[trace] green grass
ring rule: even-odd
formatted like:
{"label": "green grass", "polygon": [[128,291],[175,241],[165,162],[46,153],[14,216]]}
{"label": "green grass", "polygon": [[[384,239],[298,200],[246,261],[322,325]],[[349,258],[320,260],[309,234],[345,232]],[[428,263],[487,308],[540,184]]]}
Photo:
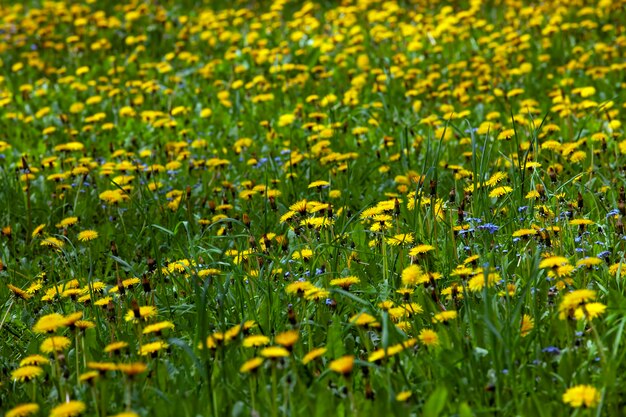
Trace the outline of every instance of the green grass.
{"label": "green grass", "polygon": [[[614,416],[623,414],[625,297],[623,281],[626,143],[623,133],[624,21],[621,2],[484,2],[315,2],[136,2],[37,2],[0,8],[0,121],[0,261],[0,365],[0,416],[32,415],[20,404],[33,403],[39,415],[144,416]],[[355,283],[341,287],[334,279],[356,277]],[[317,348],[326,349],[314,359],[306,356]],[[113,342],[126,344],[110,353]],[[44,347],[57,335],[52,351]]]}

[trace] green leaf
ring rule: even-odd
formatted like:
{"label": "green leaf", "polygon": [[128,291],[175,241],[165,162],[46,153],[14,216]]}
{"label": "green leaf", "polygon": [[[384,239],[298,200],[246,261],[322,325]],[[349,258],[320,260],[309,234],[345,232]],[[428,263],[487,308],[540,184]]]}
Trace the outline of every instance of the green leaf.
{"label": "green leaf", "polygon": [[472,413],[471,409],[466,402],[464,402],[459,405],[458,412],[458,416],[461,417],[473,417],[474,414]]}
{"label": "green leaf", "polygon": [[425,404],[423,412],[423,416],[428,417],[438,417],[442,412],[446,404],[447,397],[448,393],[446,387],[438,387],[431,395]]}

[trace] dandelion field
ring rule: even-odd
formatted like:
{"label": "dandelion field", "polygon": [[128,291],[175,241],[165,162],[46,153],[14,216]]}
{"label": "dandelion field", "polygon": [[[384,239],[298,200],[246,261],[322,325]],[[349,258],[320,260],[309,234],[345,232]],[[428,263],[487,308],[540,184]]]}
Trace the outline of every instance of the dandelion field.
{"label": "dandelion field", "polygon": [[258,2],[142,1],[104,2],[90,1],[28,2],[0,5],[0,304],[0,416],[89,416],[624,416],[626,297],[623,277],[626,147],[624,133],[626,50],[624,1],[428,1]]}

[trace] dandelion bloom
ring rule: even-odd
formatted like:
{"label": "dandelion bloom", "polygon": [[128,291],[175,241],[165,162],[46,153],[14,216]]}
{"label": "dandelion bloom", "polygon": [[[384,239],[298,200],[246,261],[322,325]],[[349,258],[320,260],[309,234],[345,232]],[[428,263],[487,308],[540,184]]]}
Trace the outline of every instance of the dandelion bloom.
{"label": "dandelion bloom", "polygon": [[434,250],[435,248],[434,246],[426,244],[421,244],[419,245],[414,247],[409,250],[409,255],[412,256],[417,256]]}
{"label": "dandelion bloom", "polygon": [[100,373],[97,371],[90,371],[84,373],[79,376],[79,381],[82,382],[92,383],[93,382],[99,377]]}
{"label": "dandelion bloom", "polygon": [[143,356],[151,354],[155,354],[161,350],[166,349],[170,346],[168,344],[162,341],[157,341],[155,342],[150,343],[142,345],[141,345],[139,350],[139,354]]}
{"label": "dandelion bloom", "polygon": [[376,319],[375,317],[367,313],[363,312],[355,315],[350,318],[349,322],[358,326],[371,327],[380,327],[380,323]]}
{"label": "dandelion bloom", "polygon": [[316,348],[310,351],[306,354],[302,360],[302,363],[305,365],[319,357],[323,355],[327,352],[327,348],[323,347],[319,347],[321,348]]}
{"label": "dandelion bloom", "polygon": [[410,391],[402,391],[397,394],[395,398],[397,402],[404,402],[408,400],[412,395],[412,392]]}
{"label": "dandelion bloom", "polygon": [[25,404],[20,404],[16,406],[10,410],[6,413],[5,417],[27,417],[36,414],[39,410],[39,405],[35,403],[23,403]]}
{"label": "dandelion bloom", "polygon": [[575,290],[571,292],[564,295],[562,300],[559,306],[559,318],[563,320],[569,317],[570,318],[574,317],[577,309],[591,301],[594,301],[596,297],[595,291],[587,289],[581,289],[579,290]]}
{"label": "dandelion bloom", "polygon": [[110,417],[139,417],[139,414],[136,413],[132,411],[126,411],[114,415]]}
{"label": "dandelion bloom", "polygon": [[73,326],[82,318],[83,314],[81,311],[69,314],[64,317],[64,325],[72,327]]}
{"label": "dandelion bloom", "polygon": [[70,401],[63,404],[57,406],[52,409],[50,413],[49,417],[71,417],[78,416],[85,411],[86,407],[84,403],[80,401]]}
{"label": "dandelion bloom", "polygon": [[329,369],[332,371],[342,375],[347,375],[351,373],[354,365],[354,356],[350,355],[347,355],[332,361],[329,365]]}
{"label": "dandelion bloom", "polygon": [[10,284],[6,284],[9,289],[15,296],[24,300],[27,300],[33,296],[26,291],[25,291],[17,287]]}
{"label": "dandelion bloom", "polygon": [[137,311],[129,310],[125,316],[125,321],[136,321],[141,318],[146,321],[151,318],[155,317],[157,313],[156,307],[152,306],[141,306]]}
{"label": "dandelion bloom", "polygon": [[407,267],[403,270],[401,275],[402,283],[407,286],[412,285],[418,285],[423,274],[422,269],[417,265],[414,264]]}
{"label": "dandelion bloom", "polygon": [[331,280],[330,283],[331,286],[337,286],[347,290],[348,289],[353,285],[360,283],[360,279],[358,277],[354,276],[347,276],[349,277],[338,278]]}
{"label": "dandelion bloom", "polygon": [[61,240],[54,237],[49,236],[40,242],[40,246],[45,246],[53,248],[58,250],[63,248],[65,243]]}
{"label": "dandelion bloom", "polygon": [[520,329],[520,335],[523,337],[527,336],[533,329],[534,327],[534,319],[530,316],[528,314],[524,314],[522,317]]}
{"label": "dandelion bloom", "polygon": [[600,394],[595,387],[588,385],[578,385],[568,389],[563,395],[562,399],[565,404],[569,404],[571,407],[578,408],[582,407],[589,408],[595,407],[600,402]]}
{"label": "dandelion bloom", "polygon": [[13,381],[26,382],[31,380],[43,374],[43,369],[38,366],[27,365],[22,367],[18,368],[12,372],[11,377]]}
{"label": "dandelion bloom", "polygon": [[41,355],[37,354],[33,354],[28,356],[20,361],[20,366],[33,365],[41,365],[48,364],[50,363],[49,359]]}
{"label": "dandelion bloom", "polygon": [[118,368],[117,364],[110,362],[89,362],[88,361],[87,366],[89,369],[93,369],[98,371],[101,373],[105,373],[108,371],[113,371],[118,369]]}
{"label": "dandelion bloom", "polygon": [[413,234],[409,233],[405,233],[401,234],[397,234],[391,237],[386,238],[385,241],[388,245],[393,246],[397,246],[405,244],[410,244],[414,242],[414,239]]}
{"label": "dandelion bloom", "polygon": [[607,306],[601,303],[597,302],[594,302],[585,304],[578,308],[574,312],[574,318],[578,320],[585,318],[591,320],[600,316],[606,311]]}
{"label": "dandelion bloom", "polygon": [[78,217],[74,216],[69,217],[65,218],[55,225],[58,228],[67,228],[65,227],[71,226],[77,223],[78,221]]}
{"label": "dandelion bloom", "polygon": [[299,333],[295,330],[290,330],[288,331],[282,332],[276,335],[274,339],[277,344],[282,346],[290,350],[293,346],[299,339]]}
{"label": "dandelion bloom", "polygon": [[257,369],[258,367],[262,365],[264,359],[259,357],[255,357],[245,362],[244,363],[240,368],[240,372],[244,373],[248,373],[253,371]]}
{"label": "dandelion bloom", "polygon": [[104,348],[104,352],[107,353],[117,352],[122,349],[126,348],[128,345],[128,343],[123,341],[117,341],[119,342],[114,342],[109,344]]}
{"label": "dandelion bloom", "polygon": [[284,357],[288,357],[289,355],[289,351],[283,347],[279,346],[272,346],[262,349],[259,354],[265,358],[267,358],[272,359]]}
{"label": "dandelion bloom", "polygon": [[97,231],[91,230],[84,230],[84,231],[79,232],[77,237],[79,241],[83,242],[95,240],[99,235]]}
{"label": "dandelion bloom", "polygon": [[243,346],[246,347],[254,347],[265,346],[269,344],[270,340],[267,336],[261,335],[251,335],[246,337],[243,341]]}
{"label": "dandelion bloom", "polygon": [[167,329],[172,329],[174,328],[174,324],[168,321],[163,321],[161,322],[146,326],[142,331],[143,334],[157,333],[158,334]]}
{"label": "dandelion bloom", "polygon": [[143,363],[139,362],[123,364],[117,364],[117,369],[131,377],[143,373],[147,370],[147,365]]}
{"label": "dandelion bloom", "polygon": [[453,320],[457,318],[457,311],[453,310],[447,310],[449,311],[444,311],[435,315],[432,320],[433,323],[445,323],[451,320]]}
{"label": "dandelion bloom", "polygon": [[422,329],[419,334],[418,337],[421,343],[429,347],[435,347],[439,345],[439,338],[436,332],[430,329]]}
{"label": "dandelion bloom", "polygon": [[61,336],[53,336],[45,339],[40,346],[40,350],[44,353],[51,353],[60,352],[64,350],[70,346],[71,342],[67,337]]}

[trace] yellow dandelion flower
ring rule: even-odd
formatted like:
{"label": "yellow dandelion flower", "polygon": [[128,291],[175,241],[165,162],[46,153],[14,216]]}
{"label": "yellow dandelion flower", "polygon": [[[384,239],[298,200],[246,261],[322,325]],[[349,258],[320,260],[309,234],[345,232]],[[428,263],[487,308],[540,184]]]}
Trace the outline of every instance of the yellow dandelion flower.
{"label": "yellow dandelion flower", "polygon": [[510,193],[513,191],[512,187],[506,186],[495,187],[489,194],[489,198],[498,198]]}
{"label": "yellow dandelion flower", "polygon": [[153,355],[159,352],[160,350],[167,349],[169,346],[166,342],[160,341],[150,343],[146,344],[140,346],[139,350],[139,354],[142,356],[149,355]]}
{"label": "yellow dandelion flower", "polygon": [[352,372],[354,364],[354,356],[350,355],[347,355],[332,361],[329,365],[329,369],[334,372],[343,375],[348,375]]}
{"label": "yellow dandelion flower", "polygon": [[395,398],[397,402],[405,402],[412,396],[412,392],[410,391],[402,391],[398,393]]}
{"label": "yellow dandelion flower", "polygon": [[421,268],[417,265],[413,264],[407,267],[402,271],[401,278],[403,285],[407,286],[411,286],[418,285],[420,282],[423,272]]}
{"label": "yellow dandelion flower", "polygon": [[404,233],[402,234],[397,234],[391,237],[386,238],[385,241],[388,245],[393,246],[397,246],[402,245],[409,244],[413,243],[414,239],[414,238],[413,234],[409,233]]}
{"label": "yellow dandelion flower", "polygon": [[20,361],[20,366],[33,365],[41,365],[48,364],[50,363],[49,359],[41,355],[37,354],[33,354],[28,356]]}
{"label": "yellow dandelion flower", "polygon": [[13,381],[17,381],[22,382],[29,381],[43,374],[43,369],[38,366],[27,365],[22,367],[18,368],[11,373],[11,377]]}
{"label": "yellow dandelion flower", "polygon": [[575,290],[564,295],[559,306],[559,318],[563,320],[567,318],[573,318],[577,309],[582,306],[583,306],[591,301],[594,301],[596,297],[595,291],[587,289],[581,289],[579,290]]}
{"label": "yellow dandelion flower", "polygon": [[289,356],[289,352],[288,350],[281,346],[273,346],[262,349],[260,352],[260,355],[265,358],[272,359],[280,358]]}
{"label": "yellow dandelion flower", "polygon": [[29,291],[25,291],[17,287],[10,284],[7,284],[8,289],[13,293],[15,297],[20,298],[24,300],[28,300],[33,296],[27,292]]}
{"label": "yellow dandelion flower", "polygon": [[38,404],[34,403],[23,403],[25,404],[20,404],[7,411],[5,417],[27,417],[36,414],[40,408]]}
{"label": "yellow dandelion flower", "polygon": [[153,324],[149,325],[143,328],[142,333],[145,334],[155,333],[159,334],[165,330],[168,329],[172,329],[174,328],[174,324],[168,321],[163,321]]}
{"label": "yellow dandelion flower", "polygon": [[323,347],[319,347],[321,348],[316,348],[310,351],[304,356],[302,360],[302,364],[306,365],[307,364],[314,360],[323,355],[327,352],[327,348]]}
{"label": "yellow dandelion flower", "polygon": [[117,369],[118,369],[125,374],[131,377],[135,376],[142,373],[146,372],[147,368],[146,364],[139,362],[123,364],[117,364]]}
{"label": "yellow dandelion flower", "polygon": [[245,362],[244,362],[240,368],[240,372],[244,373],[248,373],[253,371],[255,370],[263,364],[264,359],[259,357],[255,357]]}
{"label": "yellow dandelion flower", "polygon": [[418,338],[423,345],[430,347],[437,347],[439,344],[439,338],[436,332],[430,329],[423,329],[419,332]]}
{"label": "yellow dandelion flower", "polygon": [[97,239],[99,235],[97,231],[93,230],[84,230],[79,233],[77,237],[79,241],[84,242],[91,241]]}
{"label": "yellow dandelion flower", "polygon": [[109,417],[139,417],[139,414],[136,413],[132,411],[126,411],[114,415]]}
{"label": "yellow dandelion flower", "polygon": [[245,338],[242,343],[244,347],[257,347],[264,346],[268,345],[270,341],[269,337],[262,335],[250,335]]}
{"label": "yellow dandelion flower", "polygon": [[588,385],[578,385],[568,389],[562,396],[562,401],[574,408],[578,408],[582,407],[587,408],[593,408],[600,402],[600,392],[595,387]]}
{"label": "yellow dandelion flower", "polygon": [[358,277],[352,276],[348,276],[350,277],[337,278],[330,281],[330,285],[332,286],[336,286],[340,287],[344,289],[349,289],[350,286],[360,283],[360,279]]}
{"label": "yellow dandelion flower", "polygon": [[375,328],[380,327],[380,323],[376,319],[375,317],[367,313],[363,312],[355,315],[350,318],[349,322],[353,324],[358,326],[369,327],[373,327]]}
{"label": "yellow dandelion flower", "polygon": [[63,241],[57,238],[50,236],[46,236],[40,243],[41,246],[52,247],[50,248],[56,249],[58,250],[63,248],[65,244]]}
{"label": "yellow dandelion flower", "polygon": [[92,383],[99,377],[100,373],[97,371],[90,371],[88,372],[82,373],[79,377],[79,381],[82,382]]}
{"label": "yellow dandelion flower", "polygon": [[66,349],[70,346],[71,342],[67,337],[61,336],[54,336],[46,338],[40,345],[40,350],[44,353],[53,353],[60,352]]}
{"label": "yellow dandelion flower", "polygon": [[290,350],[293,346],[299,339],[299,335],[298,331],[294,330],[289,330],[276,334],[274,339],[275,343],[284,347]]}
{"label": "yellow dandelion flower", "polygon": [[129,310],[125,316],[125,321],[136,321],[141,318],[145,321],[149,320],[151,318],[155,317],[157,313],[156,307],[152,306],[141,306],[137,311]]}
{"label": "yellow dandelion flower", "polygon": [[527,336],[534,328],[534,319],[530,316],[528,314],[524,314],[522,317],[520,328],[520,335],[523,337]]}
{"label": "yellow dandelion flower", "polygon": [[107,353],[111,353],[116,352],[127,347],[128,347],[128,343],[123,341],[117,341],[119,342],[114,342],[109,344],[104,348],[104,352]]}
{"label": "yellow dandelion flower", "polygon": [[73,417],[78,416],[86,410],[86,406],[83,402],[79,401],[69,401],[53,408],[50,413],[48,417]]}
{"label": "yellow dandelion flower", "polygon": [[590,302],[592,303],[587,303],[576,309],[574,313],[574,317],[578,320],[585,318],[591,320],[598,317],[603,314],[606,310],[607,306],[601,303],[597,302]]}
{"label": "yellow dandelion flower", "polygon": [[54,225],[58,228],[66,228],[70,226],[74,225],[79,221],[78,217],[74,216],[73,216],[62,219],[58,224]]}
{"label": "yellow dandelion flower", "polygon": [[325,188],[330,186],[330,184],[328,181],[318,180],[319,181],[314,181],[309,184],[308,187],[309,189],[314,188],[320,189]]}
{"label": "yellow dandelion flower", "polygon": [[409,255],[412,256],[417,256],[434,250],[435,248],[434,246],[426,244],[421,244],[415,247],[414,247],[409,250]]}
{"label": "yellow dandelion flower", "polygon": [[433,323],[446,323],[457,318],[457,311],[453,310],[447,310],[449,311],[444,311],[435,315],[434,316],[432,320]]}

